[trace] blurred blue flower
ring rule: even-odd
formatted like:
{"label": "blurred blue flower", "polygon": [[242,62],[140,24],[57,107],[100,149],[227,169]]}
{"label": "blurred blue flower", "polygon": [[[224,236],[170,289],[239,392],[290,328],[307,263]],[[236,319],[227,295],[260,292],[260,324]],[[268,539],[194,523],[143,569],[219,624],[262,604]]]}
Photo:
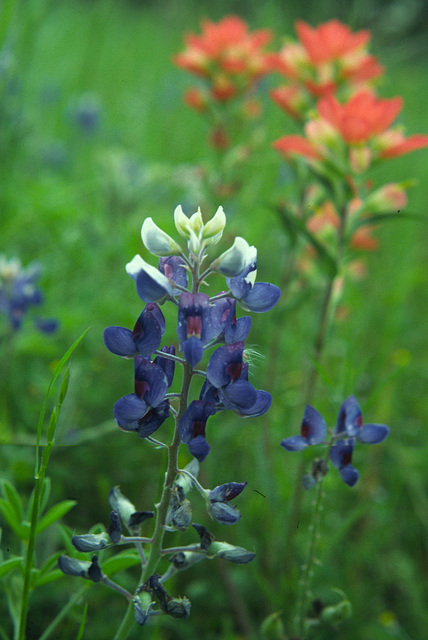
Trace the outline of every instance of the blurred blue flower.
{"label": "blurred blue flower", "polygon": [[87,92],[83,94],[70,105],[69,111],[74,122],[84,134],[92,134],[99,128],[101,120],[102,110],[101,100],[97,94]]}
{"label": "blurred blue flower", "polygon": [[[37,306],[41,304],[43,300],[43,295],[41,289],[37,287],[36,282],[40,276],[40,268],[37,264],[26,268],[23,268],[19,259],[15,258],[8,259],[4,256],[0,256],[0,312],[6,315],[12,329],[16,331],[20,329],[24,319],[30,307]],[[56,330],[58,326],[58,322],[54,319],[44,320],[37,317],[34,320],[35,327],[46,333],[51,333]]]}
{"label": "blurred blue flower", "polygon": [[382,442],[388,435],[390,431],[388,426],[381,424],[367,424],[363,425],[361,410],[355,397],[352,394],[348,399],[343,402],[338,413],[337,424],[335,430],[335,434],[344,436],[355,437],[361,442],[368,444],[377,444]]}
{"label": "blurred blue flower", "polygon": [[327,433],[327,426],[324,419],[319,412],[315,410],[312,406],[307,405],[304,414],[301,426],[301,435],[292,436],[282,440],[280,444],[288,451],[299,451],[310,445],[319,444],[324,441]]}
{"label": "blurred blue flower", "polygon": [[355,439],[351,438],[347,439],[339,440],[331,446],[329,453],[329,457],[334,467],[338,469],[341,477],[344,482],[350,486],[355,485],[359,478],[359,472],[351,465]]}

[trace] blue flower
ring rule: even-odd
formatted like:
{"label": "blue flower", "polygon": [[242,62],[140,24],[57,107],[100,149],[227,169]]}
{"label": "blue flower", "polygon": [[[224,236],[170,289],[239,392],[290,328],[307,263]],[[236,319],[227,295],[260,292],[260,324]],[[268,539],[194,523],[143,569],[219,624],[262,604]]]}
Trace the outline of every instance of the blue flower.
{"label": "blue flower", "polygon": [[[243,362],[244,342],[239,341],[219,347],[212,354],[207,366],[207,380],[214,388],[218,389],[218,398],[220,403],[224,408],[232,410],[246,416],[259,416],[266,412],[270,406],[272,398],[268,392],[256,390],[248,380],[248,364]],[[207,395],[210,391],[207,385],[204,391]]]}
{"label": "blue flower", "polygon": [[145,302],[160,302],[169,297],[173,298],[173,285],[170,280],[157,269],[143,260],[138,254],[126,266],[126,271],[132,278],[135,281],[138,295]]}
{"label": "blue flower", "polygon": [[231,291],[233,296],[238,300],[241,307],[245,310],[259,313],[266,312],[273,308],[279,300],[281,293],[278,287],[269,283],[255,283],[257,271],[257,250],[251,246],[252,250],[247,264],[243,270],[238,276],[231,278],[226,278],[227,284]]}
{"label": "blue flower", "polygon": [[252,322],[251,317],[247,316],[236,319],[236,301],[228,297],[214,301],[211,306],[211,316],[213,328],[213,336],[216,337],[217,342],[223,342],[230,343],[245,340],[250,330]]}
{"label": "blue flower", "polygon": [[301,435],[292,436],[282,440],[280,444],[288,451],[300,451],[306,447],[312,445],[319,444],[324,441],[327,431],[327,426],[324,419],[319,412],[315,410],[312,406],[307,405],[304,414],[301,426]]}
{"label": "blue flower", "polygon": [[[40,305],[43,301],[43,295],[41,290],[37,287],[36,282],[39,279],[41,271],[39,266],[34,265],[24,269],[17,258],[13,258],[9,260],[4,256],[0,256],[0,311],[6,315],[13,330],[18,331],[21,327],[24,319],[30,307]],[[37,317],[33,320],[36,328],[45,333],[51,333],[57,329],[58,323],[55,319],[44,320]]]}
{"label": "blue flower", "polygon": [[338,435],[342,435],[350,437],[356,437],[360,442],[368,444],[377,444],[382,442],[388,435],[390,431],[388,426],[381,424],[363,424],[362,413],[355,396],[351,395],[348,399],[344,401],[339,410],[335,432]]}
{"label": "blue flower", "polygon": [[206,439],[206,424],[209,417],[215,413],[215,405],[211,402],[198,400],[191,402],[180,419],[178,426],[178,431],[182,442],[188,445],[190,453],[201,463],[209,453],[210,447]]}
{"label": "blue flower", "polygon": [[189,292],[184,292],[179,297],[177,329],[177,333],[179,340],[179,348],[183,353],[186,360],[193,367],[202,359],[204,351],[204,346],[211,340],[213,332],[211,320],[210,305],[209,295],[201,293],[193,294]]}
{"label": "blue flower", "polygon": [[138,355],[149,356],[159,348],[165,329],[165,319],[158,305],[153,303],[149,303],[145,307],[138,319],[132,332],[128,329],[121,327],[109,327],[104,330],[103,338],[105,345],[109,351],[117,355],[125,357],[132,357]]}
{"label": "blue flower", "polygon": [[352,437],[347,439],[339,440],[331,446],[329,453],[329,457],[334,467],[338,469],[342,480],[351,487],[355,485],[359,478],[359,472],[352,466],[352,455],[355,441]]}
{"label": "blue flower", "polygon": [[135,393],[124,396],[115,403],[113,412],[116,422],[121,429],[129,431],[135,431],[139,437],[144,438],[156,431],[167,418],[169,414],[169,401],[164,399],[168,386],[167,376],[161,366],[142,357],[136,355],[134,367],[135,371],[134,378]]}
{"label": "blue flower", "polygon": [[216,487],[208,493],[209,503],[209,511],[215,520],[223,524],[231,525],[235,523],[240,519],[241,515],[237,508],[229,504],[229,502],[241,493],[247,484],[246,482],[242,483],[231,482],[226,484],[220,485]]}
{"label": "blue flower", "polygon": [[184,265],[186,264],[180,256],[170,256],[168,257],[161,257],[159,261],[159,271],[170,280],[172,281],[177,285],[186,288],[188,284],[188,272]]}

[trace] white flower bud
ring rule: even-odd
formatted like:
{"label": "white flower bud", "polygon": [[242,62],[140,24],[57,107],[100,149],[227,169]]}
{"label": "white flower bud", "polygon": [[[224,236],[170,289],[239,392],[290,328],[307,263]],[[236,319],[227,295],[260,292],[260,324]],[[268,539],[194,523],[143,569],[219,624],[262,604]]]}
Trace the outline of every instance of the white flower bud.
{"label": "white flower bud", "polygon": [[252,249],[244,239],[240,237],[236,237],[234,243],[231,248],[226,251],[211,263],[211,269],[215,270],[227,277],[236,277],[241,273],[248,262],[249,253]]}
{"label": "white flower bud", "polygon": [[150,253],[159,256],[168,256],[181,253],[181,248],[172,238],[158,227],[153,221],[151,217],[144,219],[141,231],[141,235],[143,243]]}
{"label": "white flower bud", "polygon": [[213,218],[207,222],[202,231],[202,238],[206,246],[215,244],[221,239],[226,223],[226,217],[222,207],[220,206],[217,211]]}
{"label": "white flower bud", "polygon": [[180,235],[188,239],[190,238],[190,221],[188,217],[184,213],[182,209],[181,205],[178,205],[174,212],[174,222],[177,230]]}

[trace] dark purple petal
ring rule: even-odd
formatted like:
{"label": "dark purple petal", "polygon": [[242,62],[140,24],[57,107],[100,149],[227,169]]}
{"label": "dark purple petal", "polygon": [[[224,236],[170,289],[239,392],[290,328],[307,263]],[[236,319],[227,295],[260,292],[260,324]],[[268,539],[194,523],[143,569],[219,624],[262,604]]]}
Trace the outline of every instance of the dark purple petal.
{"label": "dark purple petal", "polygon": [[248,482],[239,483],[235,482],[231,482],[217,486],[209,493],[209,500],[215,502],[223,502],[232,500],[242,492],[246,486]]}
{"label": "dark purple petal", "polygon": [[149,356],[159,348],[163,334],[165,330],[165,319],[157,304],[149,303],[140,315],[133,329],[133,337],[138,353],[144,356]]}
{"label": "dark purple petal", "polygon": [[176,284],[182,287],[186,288],[188,284],[188,272],[184,265],[184,260],[179,256],[171,256],[167,257],[161,257],[159,261],[159,271]]}
{"label": "dark purple petal", "polygon": [[240,299],[240,303],[241,307],[247,310],[259,313],[267,312],[273,308],[277,303],[281,294],[280,288],[275,285],[268,283],[256,283],[248,293],[244,297]]}
{"label": "dark purple petal", "polygon": [[230,310],[233,303],[237,303],[231,298],[228,297],[216,300],[211,303],[211,318],[213,330],[213,338],[219,338],[223,334],[227,318]]}
{"label": "dark purple petal", "polygon": [[104,344],[110,352],[123,357],[131,357],[137,354],[138,352],[134,341],[132,332],[128,329],[121,327],[109,327],[104,330],[103,335]]}
{"label": "dark purple petal", "polygon": [[[157,356],[154,361],[157,364],[162,368],[167,378],[168,388],[172,385],[174,375],[175,367],[175,362],[168,358],[164,358],[160,356]],[[172,344],[170,347],[165,346],[161,348],[162,353],[163,352],[171,355],[175,355],[175,348]]]}
{"label": "dark purple petal", "polygon": [[225,336],[225,341],[228,343],[238,341],[242,341],[246,339],[249,333],[251,328],[252,320],[250,316],[243,316],[245,317],[238,318],[236,322],[236,328],[232,331],[228,331],[228,327],[226,327]]}
{"label": "dark purple petal", "polygon": [[180,343],[180,349],[182,352],[184,343],[193,336],[199,339],[203,345],[207,344],[213,337],[213,329],[211,320],[210,301],[208,295],[201,293],[193,294],[189,292],[184,292],[179,297],[178,317],[177,326],[177,333]]}
{"label": "dark purple petal", "polygon": [[352,394],[348,399],[343,402],[339,410],[335,432],[338,433],[347,433],[348,436],[355,436],[362,427],[362,415],[361,410],[355,397]]}
{"label": "dark purple petal", "polygon": [[280,444],[288,451],[300,451],[309,445],[307,442],[302,436],[298,435],[296,436],[292,436],[282,440]]}
{"label": "dark purple petal", "polygon": [[383,442],[389,434],[390,430],[388,426],[381,424],[366,424],[359,430],[356,437],[360,442],[368,444],[377,444]]}
{"label": "dark purple petal", "polygon": [[129,394],[121,398],[115,403],[113,411],[115,419],[119,426],[125,425],[130,428],[133,429],[138,427],[138,421],[146,414],[148,407],[145,401],[134,394]]}
{"label": "dark purple petal", "polygon": [[241,406],[239,413],[244,416],[253,417],[257,417],[262,415],[267,412],[271,405],[272,401],[272,397],[270,393],[262,390],[256,390],[256,402],[248,409],[243,409]]}
{"label": "dark purple petal", "polygon": [[53,333],[58,329],[59,323],[56,319],[42,319],[37,317],[34,319],[34,323],[37,329],[43,332],[48,334]]}
{"label": "dark purple petal", "polygon": [[214,519],[221,524],[232,525],[239,521],[241,514],[237,508],[227,503],[223,502],[211,502],[209,506],[209,510]]}
{"label": "dark purple petal", "polygon": [[165,400],[155,408],[150,408],[143,418],[138,421],[138,426],[136,430],[138,437],[144,438],[154,433],[163,423],[169,416],[169,400]]}
{"label": "dark purple petal", "polygon": [[135,393],[138,397],[142,398],[150,407],[155,407],[163,400],[168,388],[167,378],[164,371],[161,366],[142,357],[137,356],[134,361],[135,365],[134,381]]}
{"label": "dark purple petal", "polygon": [[198,436],[202,436],[205,438],[206,423],[209,416],[214,415],[215,411],[215,405],[212,403],[199,400],[197,401],[192,401],[185,411],[179,421],[178,428],[179,435],[182,442],[188,444],[190,441]]}
{"label": "dark purple petal", "polygon": [[213,403],[216,405],[220,404],[219,390],[209,383],[209,382],[206,378],[200,392],[199,399],[204,401]]}
{"label": "dark purple petal", "polygon": [[191,440],[188,444],[189,452],[201,463],[207,456],[210,450],[210,447],[205,438],[201,434]]}
{"label": "dark purple petal", "polygon": [[149,272],[142,269],[138,273],[135,278],[137,292],[139,296],[144,302],[149,303],[161,301],[166,296],[171,296],[173,292],[171,286],[155,278]]}
{"label": "dark purple petal", "polygon": [[352,462],[352,455],[354,447],[354,440],[355,439],[351,438],[340,440],[332,445],[329,452],[329,456],[332,463],[337,469],[341,469]]}
{"label": "dark purple petal", "polygon": [[327,426],[324,419],[320,413],[311,406],[307,404],[304,414],[301,426],[301,435],[306,441],[308,445],[313,445],[321,443],[325,439],[327,431]]}
{"label": "dark purple petal", "polygon": [[187,362],[193,367],[200,362],[203,357],[204,353],[203,345],[201,340],[194,336],[192,336],[184,342],[183,349],[183,354]]}
{"label": "dark purple petal", "polygon": [[208,363],[206,371],[208,380],[214,387],[218,388],[223,387],[241,377],[243,363],[242,362],[244,342],[240,341],[219,347],[213,352]]}
{"label": "dark purple petal", "polygon": [[226,282],[232,293],[235,298],[240,299],[246,296],[251,289],[255,278],[254,273],[257,269],[257,254],[255,251],[253,260],[245,268],[239,275],[233,278],[226,278]]}
{"label": "dark purple petal", "polygon": [[222,388],[220,396],[226,408],[237,408],[245,410],[249,410],[256,403],[257,397],[257,393],[252,384],[247,381],[242,379],[238,379]]}
{"label": "dark purple petal", "polygon": [[359,474],[358,470],[354,468],[351,464],[346,465],[346,466],[339,470],[340,475],[342,479],[345,483],[351,487],[355,485],[359,478]]}

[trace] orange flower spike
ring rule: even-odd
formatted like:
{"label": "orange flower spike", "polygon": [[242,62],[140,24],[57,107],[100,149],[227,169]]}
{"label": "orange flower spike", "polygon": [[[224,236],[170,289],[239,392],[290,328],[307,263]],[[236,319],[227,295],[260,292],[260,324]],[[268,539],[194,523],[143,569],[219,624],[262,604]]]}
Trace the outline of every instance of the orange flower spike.
{"label": "orange flower spike", "polygon": [[316,65],[339,58],[357,49],[362,49],[369,41],[371,37],[370,32],[366,30],[353,33],[348,27],[337,20],[331,20],[314,28],[303,21],[297,21],[296,26],[297,33],[312,63]]}
{"label": "orange flower spike", "polygon": [[353,95],[346,104],[341,105],[333,95],[327,95],[318,102],[318,111],[323,118],[339,131],[345,141],[350,144],[365,142],[370,138],[385,131],[395,119],[403,104],[402,98],[382,99],[376,97],[370,91],[363,89]]}
{"label": "orange flower spike", "polygon": [[299,135],[288,135],[279,139],[273,143],[273,147],[286,156],[294,155],[292,154],[300,155],[310,160],[321,160],[322,156],[311,142]]}

